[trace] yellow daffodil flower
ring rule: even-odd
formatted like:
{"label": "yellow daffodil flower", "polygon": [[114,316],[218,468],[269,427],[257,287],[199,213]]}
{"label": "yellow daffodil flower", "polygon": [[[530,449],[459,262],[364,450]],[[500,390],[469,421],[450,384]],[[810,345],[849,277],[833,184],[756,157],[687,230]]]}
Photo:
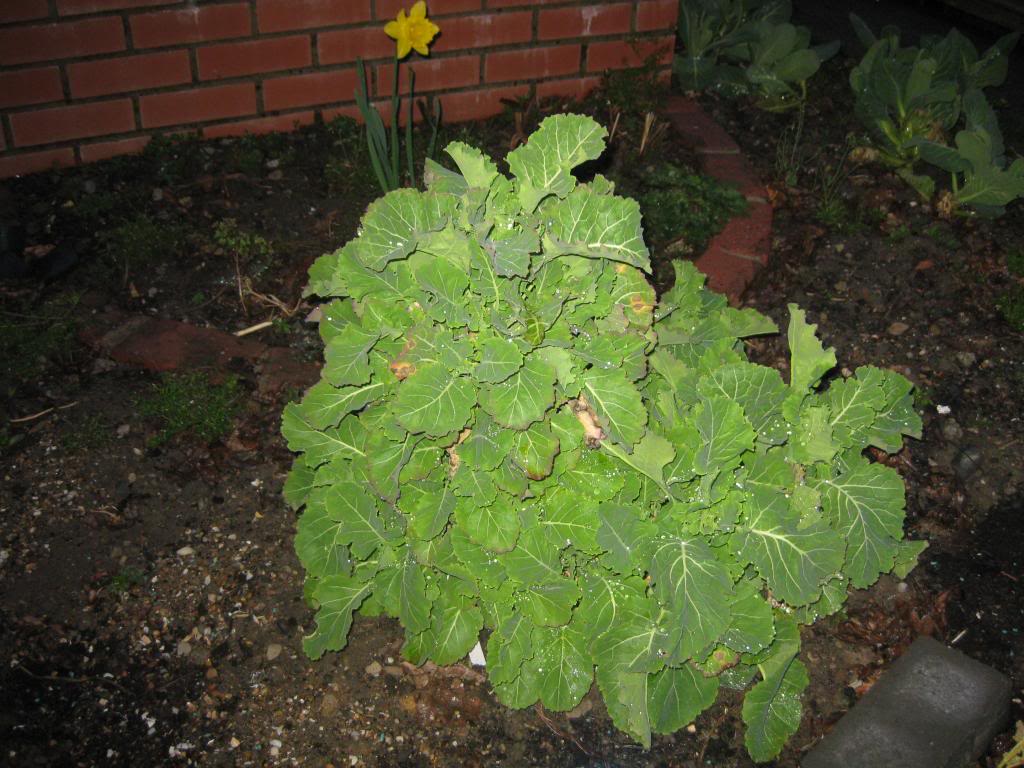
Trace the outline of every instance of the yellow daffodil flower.
{"label": "yellow daffodil flower", "polygon": [[412,49],[425,56],[429,54],[429,45],[439,31],[439,27],[429,20],[426,15],[426,3],[420,0],[411,7],[408,18],[404,9],[400,10],[395,20],[388,23],[384,30],[387,35],[397,41],[396,59],[400,60],[406,57]]}

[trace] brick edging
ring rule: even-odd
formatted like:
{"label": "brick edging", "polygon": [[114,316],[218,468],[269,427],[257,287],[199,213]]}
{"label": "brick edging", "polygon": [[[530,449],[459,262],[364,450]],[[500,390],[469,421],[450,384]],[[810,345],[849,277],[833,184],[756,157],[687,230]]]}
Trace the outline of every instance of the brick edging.
{"label": "brick edging", "polygon": [[747,199],[749,206],[748,214],[731,219],[722,231],[712,238],[706,250],[694,263],[707,276],[709,287],[727,295],[732,303],[737,304],[757,273],[768,263],[771,245],[773,210],[767,198],[767,192],[735,142],[726,132],[696,101],[680,96],[673,96],[669,101],[665,112],[676,131],[693,144],[702,159],[703,172],[721,182],[736,187]]}

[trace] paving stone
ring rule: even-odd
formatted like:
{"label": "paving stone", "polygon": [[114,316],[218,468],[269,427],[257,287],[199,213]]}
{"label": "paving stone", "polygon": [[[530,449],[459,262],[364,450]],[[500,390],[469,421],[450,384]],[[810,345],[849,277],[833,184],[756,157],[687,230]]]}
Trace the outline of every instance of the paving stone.
{"label": "paving stone", "polygon": [[973,763],[1003,726],[1009,714],[1010,680],[995,670],[927,637],[921,637],[886,671],[867,694],[803,760],[801,768],[963,768]]}

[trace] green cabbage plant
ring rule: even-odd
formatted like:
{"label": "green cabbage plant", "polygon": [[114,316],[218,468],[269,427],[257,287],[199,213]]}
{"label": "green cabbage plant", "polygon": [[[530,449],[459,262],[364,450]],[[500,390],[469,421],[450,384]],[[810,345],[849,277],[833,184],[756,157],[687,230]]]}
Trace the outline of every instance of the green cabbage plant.
{"label": "green cabbage plant", "polygon": [[552,116],[507,159],[511,179],[478,150],[457,142],[446,148],[458,171],[427,163],[426,191],[401,188],[369,206],[356,238],[312,266],[309,291],[325,298],[320,329],[326,347],[322,380],[283,412],[283,435],[297,456],[283,494],[299,515],[295,547],[306,572],[305,595],[316,612],[316,628],[303,641],[310,658],[344,648],[354,614],[397,616],[405,632],[403,655],[413,663],[453,664],[484,640],[488,675],[496,697],[509,706],[570,710],[597,683],[614,723],[642,744],[683,727],[714,702],[720,685],[749,688],[743,707],[747,748],[756,760],[771,759],[797,727],[808,674],[799,658],[799,627],[840,609],[849,587],[868,587],[884,572],[909,570],[923,544],[903,541],[904,485],[895,470],[864,458],[868,445],[891,452],[920,430],[908,382],[895,373],[868,366],[823,388],[820,381],[837,363],[798,309],[791,307],[789,377],[746,360],[742,338],[776,331],[773,323],[752,310],[731,308],[689,263],[676,262],[676,286],[656,301],[637,203],[617,196],[606,178],[578,183],[573,168],[602,154],[606,131],[587,116]]}

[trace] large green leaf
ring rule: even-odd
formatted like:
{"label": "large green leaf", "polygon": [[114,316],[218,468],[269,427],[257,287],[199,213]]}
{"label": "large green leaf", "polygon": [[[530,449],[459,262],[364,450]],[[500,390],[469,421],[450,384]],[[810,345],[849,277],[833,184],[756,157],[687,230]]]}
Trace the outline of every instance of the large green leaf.
{"label": "large green leaf", "polygon": [[806,313],[794,304],[789,304],[790,318],[788,337],[791,358],[790,369],[790,386],[796,392],[802,394],[812,389],[828,371],[835,367],[836,361],[834,348],[825,349],[815,334],[817,326],[806,322]]}
{"label": "large green leaf", "polygon": [[581,595],[580,588],[573,579],[561,578],[555,580],[529,585],[523,592],[520,604],[523,613],[539,626],[558,627],[569,623],[573,609],[580,599]]}
{"label": "large green leaf", "polygon": [[499,560],[505,567],[510,577],[514,580],[524,584],[555,580],[562,576],[562,566],[560,560],[560,553],[562,546],[547,529],[539,526],[534,526],[523,531],[514,550],[499,556]]}
{"label": "large green leaf", "polygon": [[576,706],[591,687],[593,680],[593,663],[590,656],[586,651],[586,637],[571,624],[551,629],[538,627],[534,632],[533,642],[536,656],[530,663],[537,667],[541,688],[540,697],[545,707],[554,711],[567,711]]}
{"label": "large green leaf", "polygon": [[303,638],[303,650],[312,659],[319,659],[325,651],[339,651],[345,647],[352,619],[352,614],[370,594],[370,586],[351,577],[338,575],[325,577],[318,582],[313,594],[315,602],[320,606],[316,616],[317,628],[312,634]]}
{"label": "large green leaf", "polygon": [[488,336],[481,344],[481,350],[480,361],[474,369],[474,378],[481,382],[497,384],[504,381],[514,374],[522,367],[524,359],[519,349],[512,341],[496,336]]}
{"label": "large green leaf", "polygon": [[844,544],[835,532],[822,523],[800,528],[797,520],[792,518],[784,498],[756,490],[750,494],[752,500],[745,505],[747,519],[736,531],[731,538],[733,550],[740,561],[753,563],[758,572],[765,580],[774,597],[794,606],[806,605],[818,598],[823,583],[842,568]]}
{"label": "large green leaf", "polygon": [[555,457],[559,450],[559,442],[549,425],[535,423],[525,430],[517,434],[512,456],[517,465],[533,480],[541,480],[551,474]]}
{"label": "large green leaf", "polygon": [[465,299],[465,294],[469,284],[469,279],[465,270],[442,258],[433,258],[415,270],[415,277],[424,290],[423,301],[424,308],[433,320],[454,327],[464,326],[469,320],[468,304]]}
{"label": "large green leaf", "polygon": [[601,548],[597,542],[597,534],[599,523],[596,501],[579,495],[562,487],[549,490],[545,495],[542,504],[543,509],[539,524],[553,533],[553,540],[564,542],[566,546],[572,546],[582,551],[590,553],[599,552]]}
{"label": "large green leaf", "polygon": [[379,273],[390,262],[408,256],[415,248],[419,238],[428,233],[439,230],[448,222],[454,210],[454,200],[452,196],[406,188],[393,191],[371,204],[361,222],[362,233],[356,241],[355,254],[361,263]]}
{"label": "large green leaf", "polygon": [[745,695],[742,710],[743,721],[746,725],[745,744],[750,755],[756,762],[765,762],[777,756],[786,740],[798,729],[802,714],[801,695],[810,682],[806,668],[801,661],[794,656],[758,683]]}
{"label": "large green leaf", "polygon": [[903,536],[904,504],[904,485],[899,475],[892,469],[881,465],[864,463],[841,475],[813,482],[814,486],[821,492],[823,511],[833,527],[847,543],[845,571],[855,587],[864,588],[874,583],[880,574],[891,570],[898,550],[898,542]]}
{"label": "large green leaf", "polygon": [[508,552],[514,548],[520,531],[520,522],[516,507],[510,497],[505,494],[498,494],[493,502],[486,506],[479,506],[470,498],[459,499],[455,509],[455,520],[472,541],[494,552]]}
{"label": "large green leaf", "polygon": [[365,452],[358,447],[357,440],[353,439],[353,431],[344,427],[348,419],[343,420],[343,424],[338,427],[319,430],[304,416],[302,406],[296,403],[291,403],[285,407],[282,419],[282,433],[290,450],[305,453],[305,460],[308,466],[319,466],[333,457],[365,457]]}
{"label": "large green leaf", "polygon": [[307,572],[318,577],[337,575],[348,570],[347,563],[349,557],[348,542],[340,523],[329,516],[322,492],[315,495],[298,520],[295,542],[295,549],[300,561]]}
{"label": "large green leaf", "polygon": [[399,537],[400,533],[386,528],[374,501],[362,485],[353,481],[347,480],[331,484],[324,499],[328,515],[339,524],[339,537],[345,543],[349,545],[354,556],[364,559],[382,545],[387,545]]}
{"label": "large green leaf", "polygon": [[371,372],[368,354],[380,338],[380,331],[368,331],[353,323],[345,325],[342,332],[330,339],[325,348],[325,362],[323,373],[325,380],[336,386],[355,385],[365,384],[369,379]]}
{"label": "large green leaf", "polygon": [[508,165],[518,183],[518,194],[525,212],[530,214],[544,197],[552,194],[563,198],[576,186],[571,171],[574,167],[586,161],[596,159],[604,151],[606,130],[591,118],[579,115],[557,115],[546,118],[528,141],[507,156]]}
{"label": "large green leaf", "polygon": [[650,273],[649,252],[643,240],[639,204],[630,199],[600,195],[581,187],[547,210],[549,243],[551,250],[559,254],[570,254],[598,259],[606,259],[627,264]]}
{"label": "large green leaf", "polygon": [[729,605],[732,594],[731,580],[725,566],[712,552],[703,539],[668,537],[657,543],[652,556],[649,571],[655,595],[669,611],[666,627],[674,644],[672,658],[675,663],[680,663],[695,656],[718,639],[730,623]]}
{"label": "large green leaf", "polygon": [[622,574],[626,574],[642,566],[643,558],[651,544],[657,529],[653,523],[640,518],[633,509],[613,503],[600,504],[598,515],[601,522],[596,534],[596,543],[605,549],[602,559],[609,567]]}
{"label": "large green leaf", "polygon": [[736,402],[725,397],[703,397],[695,410],[695,422],[702,439],[702,443],[694,458],[694,466],[698,474],[706,475],[724,468],[734,461],[744,452],[752,449],[755,436],[754,430],[743,414],[743,408]]}
{"label": "large green leaf", "polygon": [[308,424],[316,429],[325,430],[336,425],[348,413],[358,411],[385,394],[387,390],[385,383],[378,381],[374,381],[358,386],[350,386],[338,387],[322,379],[307,392],[300,405],[301,410]]}
{"label": "large green leaf", "polygon": [[613,441],[620,444],[628,452],[632,451],[632,446],[643,437],[648,416],[640,395],[635,386],[620,369],[596,369],[592,368],[583,375],[583,391],[589,404],[594,408],[598,418],[598,423]]}
{"label": "large green leaf", "polygon": [[444,366],[433,362],[420,368],[399,386],[395,404],[395,412],[398,422],[412,433],[425,433],[432,436],[440,436],[459,430],[467,424],[476,401],[473,384],[466,378],[452,375]]}
{"label": "large green leaf", "polygon": [[487,189],[498,175],[498,171],[493,161],[477,149],[461,142],[450,142],[445,149],[445,153],[452,157],[469,186]]}
{"label": "large green leaf", "polygon": [[428,632],[432,647],[430,657],[439,665],[453,664],[465,657],[477,642],[483,625],[483,616],[475,601],[463,592],[458,580],[450,579],[441,582],[438,597],[434,603],[431,613],[431,623]]}
{"label": "large green leaf", "polygon": [[719,685],[717,677],[708,678],[687,663],[681,667],[668,667],[649,676],[647,695],[647,710],[652,732],[669,735],[689,724],[703,711],[713,704],[717,696]]}
{"label": "large green leaf", "polygon": [[480,404],[498,423],[513,429],[523,430],[541,419],[554,402],[554,389],[555,373],[548,365],[535,356],[530,356],[522,368],[504,382],[481,389],[480,396]]}

